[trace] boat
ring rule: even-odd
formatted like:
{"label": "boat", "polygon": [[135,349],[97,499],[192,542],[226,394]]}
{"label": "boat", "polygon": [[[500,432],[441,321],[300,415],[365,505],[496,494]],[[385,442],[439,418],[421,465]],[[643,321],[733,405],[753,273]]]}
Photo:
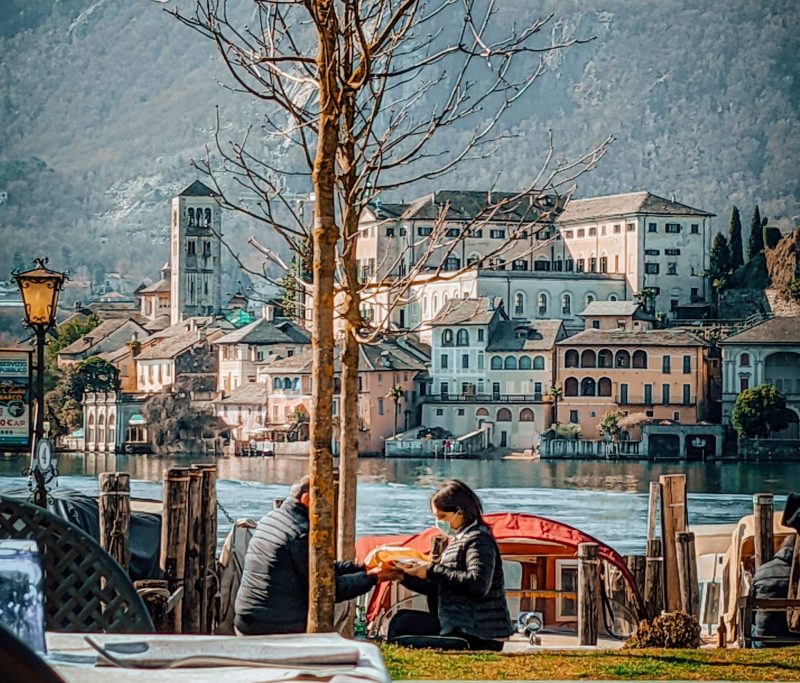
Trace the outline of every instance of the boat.
{"label": "boat", "polygon": [[[507,601],[512,621],[522,624],[534,617],[542,631],[554,633],[569,633],[577,631],[577,550],[580,543],[596,543],[601,566],[604,625],[607,636],[626,638],[646,614],[645,607],[634,578],[623,557],[612,548],[592,536],[566,524],[532,514],[516,513],[489,513],[483,517],[497,541],[503,559]],[[367,634],[372,637],[385,637],[390,619],[398,609],[427,609],[425,598],[406,589],[398,583],[380,585],[368,596],[365,607]],[[378,536],[362,536],[356,542],[356,557],[362,562],[370,552],[381,546],[406,546],[427,554],[434,539],[442,534],[435,526],[410,535]]]}

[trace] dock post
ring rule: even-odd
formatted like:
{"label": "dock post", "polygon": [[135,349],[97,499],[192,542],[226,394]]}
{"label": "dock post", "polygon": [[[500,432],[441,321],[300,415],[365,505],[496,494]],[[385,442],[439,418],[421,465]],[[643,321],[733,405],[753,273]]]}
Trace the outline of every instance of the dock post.
{"label": "dock post", "polygon": [[[641,597],[644,595],[644,591],[646,567],[646,556],[642,555],[632,555],[624,557],[627,566],[634,578],[636,589]],[[629,596],[631,606],[636,604],[632,595]]]}
{"label": "dock post", "polygon": [[205,584],[202,580],[203,576],[205,550],[202,546],[202,519],[201,515],[202,503],[202,471],[193,467],[188,472],[187,537],[186,542],[184,584],[184,598],[182,606],[182,632],[187,633],[202,633],[204,624],[202,611],[203,605],[202,595],[205,589]]}
{"label": "dock post", "polygon": [[768,493],[758,493],[753,496],[754,524],[754,555],[755,569],[773,558],[773,545],[774,541],[773,520],[774,510],[773,495]]}
{"label": "dock post", "polygon": [[665,606],[667,611],[677,611],[681,609],[680,590],[675,543],[676,533],[685,531],[687,515],[686,502],[686,478],[684,474],[662,475],[659,479],[661,490],[661,513],[664,568]]}
{"label": "dock post", "polygon": [[662,540],[658,538],[648,539],[645,578],[645,584],[643,597],[647,610],[648,618],[652,619],[660,615],[664,608],[664,584]]}
{"label": "dock post", "polygon": [[578,591],[577,600],[578,622],[578,637],[579,645],[596,645],[598,638],[600,587],[598,548],[597,543],[579,543],[578,548]]}
{"label": "dock post", "polygon": [[661,486],[659,482],[649,482],[647,530],[647,541],[656,538],[656,525],[658,505],[661,497]]}
{"label": "dock post", "polygon": [[[168,584],[170,594],[183,587],[187,534],[187,511],[189,480],[188,469],[174,467],[163,471],[163,488],[160,567]],[[180,596],[167,617],[167,626],[172,633],[182,633],[182,608],[183,596]]]}
{"label": "dock post", "polygon": [[218,587],[216,558],[217,538],[217,494],[216,490],[217,472],[217,464],[213,463],[194,466],[202,473],[201,516],[200,534],[201,542],[201,570],[200,579],[202,588],[201,595],[201,606],[200,611],[203,621],[201,628],[203,633],[212,633],[217,623],[218,611],[217,597],[219,592]]}
{"label": "dock post", "polygon": [[694,532],[676,532],[675,538],[676,546],[676,555],[680,594],[680,610],[699,619],[699,591]]}
{"label": "dock post", "polygon": [[100,491],[98,503],[99,517],[99,538],[100,544],[116,561],[123,569],[127,573],[129,569],[130,555],[128,543],[130,519],[130,477],[129,473],[105,472],[99,475],[99,487]]}

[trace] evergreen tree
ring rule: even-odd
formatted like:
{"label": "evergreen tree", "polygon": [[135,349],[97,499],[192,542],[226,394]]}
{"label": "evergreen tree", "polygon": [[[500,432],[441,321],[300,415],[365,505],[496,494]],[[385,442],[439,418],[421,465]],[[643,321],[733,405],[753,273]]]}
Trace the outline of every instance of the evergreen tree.
{"label": "evergreen tree", "polygon": [[753,259],[764,250],[764,241],[762,221],[758,205],[756,205],[751,221],[748,251],[748,255],[749,259]]}
{"label": "evergreen tree", "polygon": [[313,255],[310,241],[302,240],[298,246],[298,250],[293,254],[289,270],[281,280],[282,289],[281,304],[284,316],[297,322],[302,322],[305,299],[305,295],[298,280],[308,284],[311,280],[311,268]]}
{"label": "evergreen tree", "polygon": [[729,272],[731,265],[730,260],[730,252],[728,242],[724,234],[718,232],[714,239],[711,251],[710,260],[710,277],[712,281],[725,275]]}
{"label": "evergreen tree", "polygon": [[733,206],[729,227],[729,234],[728,241],[730,257],[730,269],[735,270],[743,265],[744,261],[742,237],[742,227],[738,207]]}

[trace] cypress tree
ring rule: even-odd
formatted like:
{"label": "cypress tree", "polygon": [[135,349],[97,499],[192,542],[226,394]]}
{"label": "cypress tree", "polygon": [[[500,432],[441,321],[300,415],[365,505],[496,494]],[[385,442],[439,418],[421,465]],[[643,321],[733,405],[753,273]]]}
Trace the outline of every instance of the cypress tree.
{"label": "cypress tree", "polygon": [[740,214],[737,206],[733,206],[729,227],[729,233],[728,242],[730,257],[730,270],[736,270],[744,264],[744,259],[742,237],[742,230]]}
{"label": "cypress tree", "polygon": [[730,253],[727,239],[723,233],[717,233],[714,239],[710,256],[710,276],[712,281],[726,275],[730,269]]}
{"label": "cypress tree", "polygon": [[748,255],[749,259],[753,259],[764,250],[763,226],[758,205],[756,204],[751,221],[748,251]]}

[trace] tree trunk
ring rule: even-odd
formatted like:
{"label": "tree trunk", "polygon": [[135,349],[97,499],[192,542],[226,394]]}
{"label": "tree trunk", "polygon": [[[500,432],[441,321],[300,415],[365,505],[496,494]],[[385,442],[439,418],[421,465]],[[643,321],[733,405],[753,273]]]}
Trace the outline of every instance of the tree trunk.
{"label": "tree trunk", "polygon": [[337,21],[332,0],[317,0],[312,8],[318,33],[319,47],[317,59],[320,111],[318,125],[318,139],[313,175],[315,198],[313,237],[312,332],[312,407],[310,423],[309,574],[309,610],[307,627],[309,632],[333,632],[335,594],[334,571],[334,511],[332,435],[333,361],[333,327],[335,252],[338,235],[335,211],[335,164],[338,142],[338,100],[336,42]]}

